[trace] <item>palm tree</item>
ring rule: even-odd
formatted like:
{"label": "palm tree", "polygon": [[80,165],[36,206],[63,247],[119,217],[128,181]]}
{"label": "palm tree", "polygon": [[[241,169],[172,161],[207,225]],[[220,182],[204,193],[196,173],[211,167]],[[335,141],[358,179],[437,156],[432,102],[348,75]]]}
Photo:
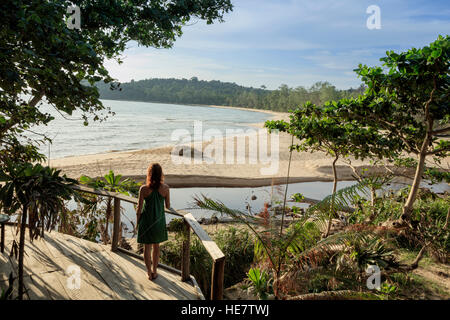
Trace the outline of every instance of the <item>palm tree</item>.
{"label": "palm tree", "polygon": [[64,200],[69,200],[76,192],[70,187],[78,181],[60,175],[60,171],[49,167],[44,167],[39,164],[7,162],[5,167],[0,170],[0,182],[5,182],[0,188],[0,200],[4,211],[10,214],[12,214],[21,209],[22,211],[18,218],[20,229],[18,257],[18,269],[19,299],[22,300],[24,291],[23,278],[23,264],[25,237],[27,222],[30,233],[30,240],[44,235],[44,230],[51,230],[55,225],[64,205]]}

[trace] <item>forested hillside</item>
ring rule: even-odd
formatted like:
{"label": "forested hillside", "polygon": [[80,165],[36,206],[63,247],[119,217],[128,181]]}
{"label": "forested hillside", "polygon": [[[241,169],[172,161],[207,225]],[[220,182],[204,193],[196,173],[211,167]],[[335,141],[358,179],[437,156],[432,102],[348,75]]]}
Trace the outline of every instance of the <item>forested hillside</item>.
{"label": "forested hillside", "polygon": [[204,81],[194,77],[190,79],[149,79],[120,84],[121,90],[110,90],[109,85],[99,84],[100,97],[103,99],[139,101],[171,103],[218,105],[265,109],[280,111],[287,111],[307,101],[319,104],[329,100],[337,100],[344,97],[355,96],[363,92],[363,88],[339,90],[327,82],[317,82],[311,88],[299,87],[293,88],[283,85],[276,90],[268,90],[263,86],[259,88],[244,87],[233,83],[217,81]]}

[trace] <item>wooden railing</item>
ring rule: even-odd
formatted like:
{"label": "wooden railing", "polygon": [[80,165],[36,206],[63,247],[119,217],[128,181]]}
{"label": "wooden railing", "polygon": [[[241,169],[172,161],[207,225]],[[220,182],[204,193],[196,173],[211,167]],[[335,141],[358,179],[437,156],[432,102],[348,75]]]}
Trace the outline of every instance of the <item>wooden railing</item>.
{"label": "wooden railing", "polygon": [[[191,279],[190,272],[190,239],[191,229],[198,237],[213,261],[211,280],[211,293],[210,298],[213,300],[221,300],[223,297],[223,284],[224,276],[225,256],[217,245],[203,229],[193,216],[192,214],[184,211],[178,211],[165,209],[166,214],[174,215],[183,218],[184,222],[182,252],[181,271],[160,263],[159,266],[173,272],[180,274],[182,281],[187,281]],[[114,198],[114,217],[111,248],[112,251],[119,251],[142,259],[142,257],[128,250],[118,247],[121,224],[120,207],[121,201],[137,204],[139,199],[124,195],[119,193],[93,189],[85,186],[78,185],[74,185],[73,189],[84,192]]]}

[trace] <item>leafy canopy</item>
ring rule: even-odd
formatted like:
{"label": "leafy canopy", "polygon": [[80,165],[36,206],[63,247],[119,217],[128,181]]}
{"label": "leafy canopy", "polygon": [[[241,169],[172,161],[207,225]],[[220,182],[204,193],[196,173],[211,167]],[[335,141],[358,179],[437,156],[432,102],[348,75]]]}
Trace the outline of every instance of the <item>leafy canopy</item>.
{"label": "leafy canopy", "polygon": [[380,59],[383,63],[384,68],[361,65],[355,71],[368,88],[365,94],[353,103],[341,105],[336,108],[336,113],[345,120],[355,120],[365,126],[372,128],[389,140],[400,139],[402,143],[402,149],[419,155],[426,139],[424,152],[428,155],[445,155],[446,151],[450,150],[450,146],[446,140],[439,140],[439,135],[450,132],[449,120],[450,116],[449,90],[450,84],[449,68],[450,64],[450,41],[449,36],[444,37],[439,36],[437,40],[421,49],[413,48],[405,52],[399,53],[388,51],[387,56]]}
{"label": "leafy canopy", "polygon": [[322,106],[317,106],[309,102],[292,111],[289,123],[283,120],[267,121],[264,125],[271,130],[277,129],[281,131],[287,132],[296,137],[299,141],[292,147],[298,151],[322,151],[335,156],[347,156],[351,154],[357,158],[376,157],[380,158],[394,156],[396,148],[395,141],[390,141],[379,134],[372,128],[362,127],[357,121],[346,121],[337,115],[336,110],[346,104],[352,103],[356,99],[343,99],[336,102],[327,102]]}
{"label": "leafy canopy", "polygon": [[[76,110],[80,111],[86,125],[91,115],[94,121],[106,119],[111,112],[103,106],[99,99],[98,89],[93,85],[97,82],[112,83],[113,79],[104,66],[105,59],[115,59],[121,62],[120,56],[129,41],[135,41],[141,45],[162,48],[170,48],[177,37],[181,36],[183,26],[193,18],[203,19],[209,24],[215,21],[223,21],[224,14],[232,10],[231,0],[135,0],[131,1],[117,0],[100,0],[96,1],[74,0],[34,0],[30,1],[12,0],[3,0],[0,4],[0,148],[6,154],[14,155],[18,151],[14,148],[23,141],[19,137],[33,125],[48,124],[53,118],[48,114],[42,112],[37,108],[43,97],[58,111],[70,115]],[[79,5],[81,14],[81,30],[68,28],[65,21],[68,16],[66,9],[74,4]],[[31,157],[35,157],[36,148],[18,150],[20,152],[28,151]]]}

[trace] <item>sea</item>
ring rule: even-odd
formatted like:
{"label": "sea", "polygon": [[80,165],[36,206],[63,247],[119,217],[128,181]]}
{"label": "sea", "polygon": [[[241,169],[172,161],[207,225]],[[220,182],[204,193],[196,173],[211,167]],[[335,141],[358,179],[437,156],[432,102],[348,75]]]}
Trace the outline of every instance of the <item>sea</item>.
{"label": "sea", "polygon": [[89,121],[88,126],[84,126],[80,112],[69,116],[58,112],[51,106],[45,103],[42,107],[42,111],[50,114],[56,118],[46,126],[40,126],[33,128],[33,133],[29,134],[31,138],[39,138],[39,134],[46,134],[53,142],[40,145],[40,151],[51,159],[72,156],[132,150],[148,149],[177,143],[173,138],[174,130],[186,129],[193,135],[194,121],[201,121],[203,131],[210,129],[217,129],[225,135],[227,129],[241,129],[245,130],[252,128],[252,124],[264,122],[272,117],[268,113],[229,108],[222,108],[203,106],[182,105],[131,101],[101,100],[104,106],[109,108],[116,114],[101,122]]}
{"label": "sea", "polygon": [[[56,118],[47,125],[33,128],[34,132],[47,135],[52,139],[52,143],[41,145],[41,152],[51,159],[81,155],[132,150],[148,149],[163,146],[172,145],[176,143],[172,138],[173,131],[181,129],[188,130],[192,135],[195,121],[201,121],[203,130],[216,129],[224,133],[228,129],[255,129],[253,125],[271,119],[271,115],[267,113],[228,108],[126,101],[102,100],[105,107],[109,107],[115,114],[102,122],[90,121],[88,126],[84,126],[81,115],[75,113],[70,116],[59,114],[51,105],[44,105],[42,110],[51,114]],[[222,202],[230,208],[247,212],[258,213],[263,207],[265,202],[277,202],[281,203],[284,196],[285,185],[253,188],[223,188],[219,187],[203,188],[171,188],[171,204],[173,208],[186,210],[190,212],[198,219],[211,217],[215,213],[195,208],[193,204],[194,197],[204,195]],[[332,182],[318,182],[293,183],[288,186],[288,197],[294,193],[301,193],[307,197],[315,199],[322,199],[331,193],[332,187]],[[136,218],[134,206],[128,203],[122,203],[123,208],[122,219],[128,229],[125,236],[132,236],[131,230]],[[436,192],[450,191],[449,184],[441,183],[428,188]],[[342,181],[337,184],[339,189],[354,185],[356,181]],[[391,185],[388,189],[399,189],[406,185]],[[168,223],[175,216],[167,215],[166,219]],[[307,204],[294,204],[301,207],[307,207]],[[69,206],[74,209],[76,204],[72,202]]]}

